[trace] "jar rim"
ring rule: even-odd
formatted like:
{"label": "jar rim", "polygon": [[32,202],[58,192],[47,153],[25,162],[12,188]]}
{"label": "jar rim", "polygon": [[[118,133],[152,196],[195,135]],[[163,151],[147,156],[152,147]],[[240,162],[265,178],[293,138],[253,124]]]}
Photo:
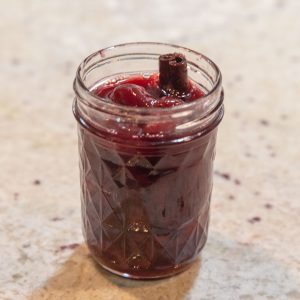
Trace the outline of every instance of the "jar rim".
{"label": "jar rim", "polygon": [[[83,103],[94,110],[101,111],[106,111],[114,112],[118,115],[128,114],[132,113],[138,115],[156,115],[158,111],[160,115],[165,115],[181,113],[186,110],[191,110],[195,109],[204,101],[216,93],[221,92],[222,75],[218,67],[211,59],[197,51],[189,49],[189,48],[173,44],[157,42],[129,42],[103,48],[87,56],[80,64],[77,69],[73,87],[76,94]],[[85,83],[82,74],[85,66],[94,58],[100,54],[101,59],[105,57],[104,53],[127,46],[148,46],[167,46],[172,48],[176,51],[180,52],[180,50],[193,54],[204,60],[213,68],[216,73],[216,78],[211,88],[201,99],[202,101],[194,101],[171,107],[162,109],[163,108],[151,107],[135,107],[122,105],[109,102],[102,98],[91,92],[90,88]],[[144,51],[145,54],[150,54],[145,51]],[[208,110],[205,115],[210,112]],[[214,110],[214,107],[210,108]],[[109,57],[113,58],[114,56]]]}

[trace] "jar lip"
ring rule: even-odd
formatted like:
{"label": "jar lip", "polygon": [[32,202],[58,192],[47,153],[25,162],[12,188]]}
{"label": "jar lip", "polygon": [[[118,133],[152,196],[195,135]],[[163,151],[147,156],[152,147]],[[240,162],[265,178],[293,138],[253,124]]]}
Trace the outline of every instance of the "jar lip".
{"label": "jar lip", "polygon": [[[78,67],[76,73],[76,77],[73,85],[75,93],[79,96],[79,94],[84,94],[86,97],[80,97],[84,104],[95,110],[102,111],[112,111],[121,110],[126,113],[131,113],[143,115],[156,115],[158,111],[160,115],[175,113],[179,113],[186,110],[196,108],[213,94],[221,87],[222,79],[222,75],[218,67],[211,59],[197,51],[189,49],[189,48],[173,44],[157,42],[128,42],[106,47],[92,53],[83,60]],[[103,98],[93,94],[83,81],[81,73],[84,66],[92,59],[100,54],[101,57],[104,57],[103,53],[114,49],[129,46],[148,46],[168,46],[174,48],[174,51],[178,51],[182,50],[193,54],[202,58],[213,67],[216,73],[216,79],[212,87],[205,96],[201,97],[201,101],[195,101],[167,108],[147,107],[136,107],[121,105],[109,102],[108,102]],[[78,84],[82,92],[78,94],[77,88]]]}

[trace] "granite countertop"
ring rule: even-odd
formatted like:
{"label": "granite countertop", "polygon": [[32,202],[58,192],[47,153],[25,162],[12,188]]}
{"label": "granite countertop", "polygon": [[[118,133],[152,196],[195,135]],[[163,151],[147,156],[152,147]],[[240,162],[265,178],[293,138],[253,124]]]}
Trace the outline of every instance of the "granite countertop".
{"label": "granite countertop", "polygon": [[[1,39],[0,56],[0,233],[0,300],[85,299],[161,299],[173,299],[300,299],[300,188],[300,151],[299,147],[300,109],[300,75],[299,0],[221,1],[186,0],[184,8],[173,1],[99,1],[25,1],[11,0],[2,4],[0,30]],[[81,231],[76,124],[71,112],[72,82],[78,63],[88,54],[100,48],[122,42],[152,40],[181,44],[205,53],[219,65],[223,73],[225,94],[226,114],[219,131],[209,238],[200,260],[188,271],[173,278],[149,282],[137,282],[115,277],[100,269],[93,263],[83,242]]]}

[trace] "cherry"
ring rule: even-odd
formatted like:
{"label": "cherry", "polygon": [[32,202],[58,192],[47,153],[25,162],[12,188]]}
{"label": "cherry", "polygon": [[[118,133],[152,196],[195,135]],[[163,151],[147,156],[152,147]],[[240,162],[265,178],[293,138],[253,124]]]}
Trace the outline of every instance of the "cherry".
{"label": "cherry", "polygon": [[160,88],[159,83],[159,74],[152,74],[147,81],[147,84],[146,89],[153,97],[157,99],[165,95],[164,91]]}
{"label": "cherry", "polygon": [[109,97],[109,95],[115,87],[113,84],[108,84],[106,85],[102,85],[98,87],[95,89],[95,93],[98,97],[105,98]]}
{"label": "cherry", "polygon": [[156,101],[144,88],[138,85],[134,84],[132,84],[124,83],[117,86],[114,89],[110,95],[110,98],[113,102],[124,105],[138,107],[151,107]]}

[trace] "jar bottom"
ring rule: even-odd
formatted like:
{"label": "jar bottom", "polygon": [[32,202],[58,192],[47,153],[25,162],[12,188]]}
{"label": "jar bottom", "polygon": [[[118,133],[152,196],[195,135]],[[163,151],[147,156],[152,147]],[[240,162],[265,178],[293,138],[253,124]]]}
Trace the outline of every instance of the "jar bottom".
{"label": "jar bottom", "polygon": [[178,274],[183,272],[190,268],[200,257],[201,252],[205,244],[204,244],[196,255],[191,259],[189,261],[160,270],[132,270],[124,271],[114,267],[113,265],[109,265],[104,261],[97,255],[95,253],[90,247],[88,247],[95,262],[101,267],[107,271],[115,275],[125,278],[137,280],[153,280],[166,278],[171,277]]}
{"label": "jar bottom", "polygon": [[106,265],[100,261],[95,257],[93,257],[96,262],[101,267],[107,271],[115,275],[125,278],[137,280],[150,280],[161,279],[171,277],[178,274],[183,272],[190,268],[195,262],[198,258],[197,258],[190,262],[177,265],[172,268],[170,268],[167,270],[151,272],[148,275],[146,271],[140,274],[136,274],[139,272],[130,273],[132,272],[122,272],[111,268]]}

